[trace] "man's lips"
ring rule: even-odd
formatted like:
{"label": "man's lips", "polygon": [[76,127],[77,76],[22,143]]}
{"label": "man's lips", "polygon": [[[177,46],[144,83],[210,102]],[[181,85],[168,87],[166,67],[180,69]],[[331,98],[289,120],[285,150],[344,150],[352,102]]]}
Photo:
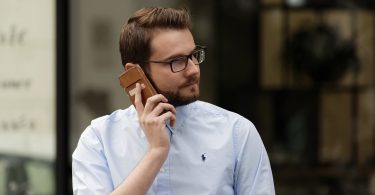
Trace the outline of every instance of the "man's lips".
{"label": "man's lips", "polygon": [[187,87],[193,85],[198,84],[198,80],[193,80],[195,81],[188,82],[181,87]]}

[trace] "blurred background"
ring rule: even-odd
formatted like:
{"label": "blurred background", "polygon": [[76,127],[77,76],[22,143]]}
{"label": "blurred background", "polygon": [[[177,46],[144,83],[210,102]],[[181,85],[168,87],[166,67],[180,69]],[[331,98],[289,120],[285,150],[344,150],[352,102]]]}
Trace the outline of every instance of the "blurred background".
{"label": "blurred background", "polygon": [[120,87],[117,77],[123,72],[118,47],[119,34],[122,24],[138,9],[147,6],[187,7],[191,12],[193,19],[193,32],[196,43],[208,46],[207,60],[201,65],[201,99],[243,115],[254,123],[262,137],[271,161],[277,195],[360,195],[375,194],[375,0],[211,0],[200,1],[194,0],[131,0],[121,1],[79,0],[71,1],[35,0],[31,2],[19,0],[0,0],[0,195],[28,195],[71,194],[71,156],[82,132],[94,118],[128,107],[130,103]]}

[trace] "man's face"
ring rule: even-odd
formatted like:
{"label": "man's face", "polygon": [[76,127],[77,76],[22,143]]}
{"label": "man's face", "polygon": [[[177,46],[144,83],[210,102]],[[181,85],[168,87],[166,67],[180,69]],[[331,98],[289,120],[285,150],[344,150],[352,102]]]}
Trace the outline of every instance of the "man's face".
{"label": "man's face", "polygon": [[[167,98],[169,102],[175,106],[184,105],[197,100],[199,96],[199,92],[200,70],[198,65],[196,65],[189,59],[186,68],[182,71],[174,73],[172,72],[169,64],[155,63],[150,63],[148,70],[149,75],[158,91]],[[152,35],[152,38],[150,43],[151,53],[149,61],[169,61],[177,57],[188,55],[194,50],[196,46],[191,32],[187,29],[180,30],[170,29],[155,29]]]}

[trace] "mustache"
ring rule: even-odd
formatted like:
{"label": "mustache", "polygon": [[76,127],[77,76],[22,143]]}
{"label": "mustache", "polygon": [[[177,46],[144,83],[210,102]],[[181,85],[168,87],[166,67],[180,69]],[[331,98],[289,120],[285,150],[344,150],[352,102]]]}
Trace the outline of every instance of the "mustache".
{"label": "mustache", "polygon": [[185,87],[183,86],[188,86],[192,84],[199,83],[200,79],[199,76],[193,76],[190,78],[185,82],[184,83],[182,86]]}

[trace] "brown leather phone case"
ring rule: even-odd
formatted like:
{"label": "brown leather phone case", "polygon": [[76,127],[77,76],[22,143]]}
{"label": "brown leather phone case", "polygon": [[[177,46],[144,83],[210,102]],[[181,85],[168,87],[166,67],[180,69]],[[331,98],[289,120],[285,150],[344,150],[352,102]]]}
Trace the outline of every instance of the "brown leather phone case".
{"label": "brown leather phone case", "polygon": [[120,84],[123,87],[134,106],[136,83],[144,84],[145,88],[142,91],[142,102],[144,106],[148,98],[158,93],[156,91],[148,79],[139,65],[137,65],[127,70],[119,76]]}

